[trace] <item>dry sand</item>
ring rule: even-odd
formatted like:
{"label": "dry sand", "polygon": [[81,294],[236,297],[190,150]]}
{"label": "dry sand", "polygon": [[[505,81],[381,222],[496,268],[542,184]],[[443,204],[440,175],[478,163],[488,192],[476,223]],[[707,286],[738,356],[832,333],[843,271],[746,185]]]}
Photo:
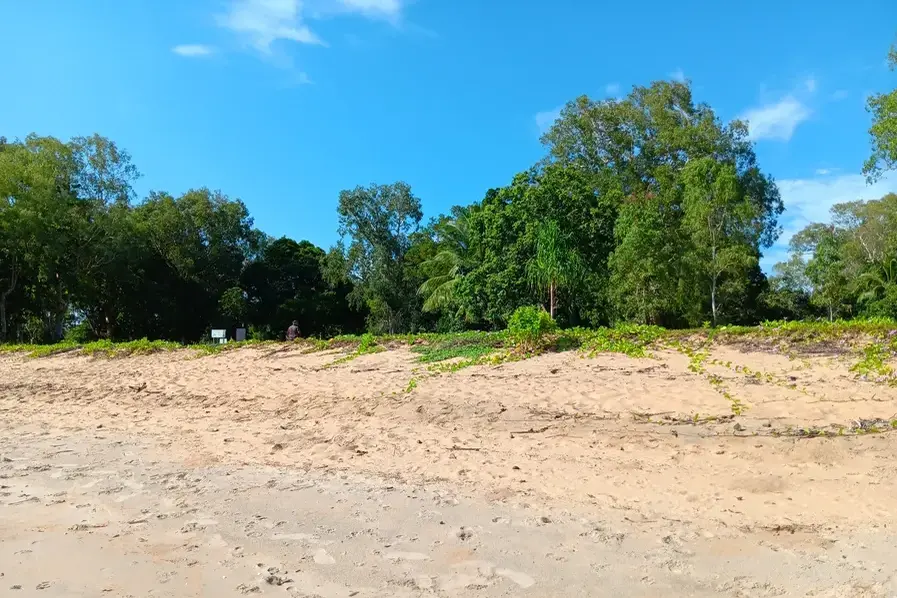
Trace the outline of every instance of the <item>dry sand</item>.
{"label": "dry sand", "polygon": [[[688,370],[689,358],[675,352],[657,352],[655,360],[606,355],[585,359],[573,352],[433,376],[404,348],[366,356],[329,369],[338,352],[305,353],[298,349],[246,348],[198,359],[189,351],[114,359],[67,355],[38,359],[0,355],[0,596],[220,596],[256,594],[320,598],[410,596],[897,596],[897,481],[897,435],[887,434],[805,439],[794,435],[800,427],[850,428],[858,419],[892,419],[897,412],[897,388],[856,379],[844,358],[822,355],[803,359],[720,346],[711,353],[704,376]],[[748,409],[735,419],[723,387]]]}

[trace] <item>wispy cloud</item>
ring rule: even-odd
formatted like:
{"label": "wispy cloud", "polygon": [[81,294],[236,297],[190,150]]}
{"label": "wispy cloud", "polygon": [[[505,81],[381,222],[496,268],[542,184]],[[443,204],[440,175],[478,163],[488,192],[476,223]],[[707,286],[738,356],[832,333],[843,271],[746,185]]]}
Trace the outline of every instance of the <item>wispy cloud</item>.
{"label": "wispy cloud", "polygon": [[825,176],[831,173],[831,169],[821,168],[815,171],[816,174],[820,176]]}
{"label": "wispy cloud", "polygon": [[839,101],[847,98],[849,94],[848,90],[841,89],[836,91],[831,95],[832,100]]}
{"label": "wispy cloud", "polygon": [[682,83],[686,82],[686,76],[682,68],[678,68],[673,71],[669,73],[669,77],[673,80]]}
{"label": "wispy cloud", "polygon": [[750,138],[753,140],[770,139],[786,141],[790,140],[797,126],[808,119],[811,115],[811,110],[803,103],[792,95],[789,95],[776,102],[747,110],[740,118],[748,122]]}
{"label": "wispy cloud", "polygon": [[323,45],[323,41],[314,34],[303,21],[301,10],[302,6],[301,0],[233,0],[227,12],[218,17],[218,24],[240,35],[255,49],[265,54],[270,54],[273,43],[279,40],[291,41],[306,44],[316,44]]}
{"label": "wispy cloud", "polygon": [[230,0],[227,10],[217,18],[218,24],[242,37],[251,47],[264,54],[271,54],[273,45],[278,41],[327,46],[326,42],[311,29],[308,22],[315,19],[352,14],[372,19],[383,19],[398,25],[405,0]]}
{"label": "wispy cloud", "polygon": [[178,45],[172,48],[173,53],[186,57],[204,57],[213,54],[215,50],[211,46],[196,44],[186,44],[182,45]]}
{"label": "wispy cloud", "polygon": [[746,110],[739,118],[748,122],[750,138],[755,141],[765,139],[789,141],[800,124],[811,117],[812,111],[807,102],[815,93],[818,87],[817,80],[811,76],[802,80],[800,84],[795,86],[792,92],[776,101],[767,102],[762,105]]}
{"label": "wispy cloud", "polygon": [[[791,237],[809,224],[816,222],[830,222],[830,208],[835,204],[858,200],[878,199],[890,192],[897,192],[897,175],[886,176],[872,185],[867,185],[864,175],[858,174],[845,174],[845,175],[803,179],[790,179],[778,181],[778,185],[786,210],[781,220],[784,231],[778,242],[768,251],[761,262],[765,271],[770,272],[773,265],[785,257]],[[825,172],[830,175],[831,170],[819,169]]]}
{"label": "wispy cloud", "polygon": [[614,83],[610,83],[605,86],[605,91],[608,96],[616,96],[620,93],[621,89],[621,85],[615,82]]}
{"label": "wispy cloud", "polygon": [[558,107],[548,111],[538,112],[535,116],[535,122],[540,135],[549,130],[554,123],[559,117],[563,106],[558,106]]}
{"label": "wispy cloud", "polygon": [[344,10],[350,12],[355,12],[371,16],[377,16],[391,18],[397,18],[401,13],[403,3],[398,0],[338,0],[337,3]]}

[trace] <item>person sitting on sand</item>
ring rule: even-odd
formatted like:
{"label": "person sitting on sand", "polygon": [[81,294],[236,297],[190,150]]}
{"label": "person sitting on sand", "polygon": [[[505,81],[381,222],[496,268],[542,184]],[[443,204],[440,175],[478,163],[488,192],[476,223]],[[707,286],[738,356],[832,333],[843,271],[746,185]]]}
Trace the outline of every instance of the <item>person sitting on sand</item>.
{"label": "person sitting on sand", "polygon": [[294,320],[287,330],[286,337],[288,341],[294,341],[300,337],[300,331],[298,325],[298,321]]}

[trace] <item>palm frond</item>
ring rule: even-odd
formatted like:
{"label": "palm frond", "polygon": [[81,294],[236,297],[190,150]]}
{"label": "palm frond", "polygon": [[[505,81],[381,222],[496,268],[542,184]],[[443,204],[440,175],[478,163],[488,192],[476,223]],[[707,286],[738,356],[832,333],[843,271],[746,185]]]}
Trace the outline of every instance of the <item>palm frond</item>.
{"label": "palm frond", "polygon": [[456,288],[462,279],[457,278],[449,278],[440,284],[436,285],[428,294],[423,306],[423,310],[427,312],[434,312],[449,307],[454,302],[456,294]]}

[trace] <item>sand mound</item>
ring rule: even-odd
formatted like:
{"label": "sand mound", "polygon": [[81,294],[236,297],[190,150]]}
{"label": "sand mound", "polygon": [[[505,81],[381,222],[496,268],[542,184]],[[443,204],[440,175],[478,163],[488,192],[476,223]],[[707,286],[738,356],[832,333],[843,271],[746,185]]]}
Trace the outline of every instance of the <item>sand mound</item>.
{"label": "sand mound", "polygon": [[[448,480],[470,494],[501,501],[550,504],[573,509],[609,508],[631,519],[703,520],[751,528],[790,525],[870,524],[892,519],[897,442],[892,434],[850,435],[860,420],[888,422],[897,412],[897,389],[857,379],[842,358],[824,356],[801,359],[718,346],[702,364],[703,372],[691,371],[688,356],[664,350],[647,360],[609,354],[586,359],[571,351],[495,366],[475,366],[452,373],[433,374],[407,349],[397,348],[326,367],[345,353],[245,348],[202,358],[187,350],[115,359],[70,354],[34,359],[18,355],[0,356],[0,415],[8,432],[21,426],[86,430],[101,428],[153,437],[194,465],[238,463],[287,466],[309,470],[346,470],[413,481]],[[809,429],[848,432],[844,437],[805,438]]]}

